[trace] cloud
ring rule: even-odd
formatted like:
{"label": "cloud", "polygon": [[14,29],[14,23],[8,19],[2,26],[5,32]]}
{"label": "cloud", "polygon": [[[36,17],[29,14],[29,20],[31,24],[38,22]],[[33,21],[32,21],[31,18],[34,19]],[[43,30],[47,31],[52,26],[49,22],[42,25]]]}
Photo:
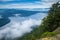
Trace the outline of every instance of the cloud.
{"label": "cloud", "polygon": [[[7,4],[9,5],[5,4],[7,5],[0,5],[0,8],[39,8],[41,7],[38,5],[33,5],[29,4],[31,5],[27,4]],[[4,6],[5,6],[6,7],[4,7]],[[36,6],[37,7],[35,7],[35,6]]]}
{"label": "cloud", "polygon": [[[27,17],[20,17],[19,15],[14,17],[10,17],[8,18],[12,21],[11,22],[1,28],[0,33],[0,39],[4,37],[7,39],[8,38],[14,38],[23,36],[25,33],[30,33],[33,29],[31,28],[36,26],[34,25],[40,25],[42,21],[42,17],[43,19],[46,15],[38,13],[37,14]],[[41,17],[41,20],[39,17],[38,19],[34,18],[36,16]],[[43,16],[38,16],[38,15],[42,15]],[[20,19],[23,18],[23,20]]]}
{"label": "cloud", "polygon": [[33,19],[40,20],[41,20],[48,15],[45,13],[39,13],[31,16],[28,16]]}
{"label": "cloud", "polygon": [[0,0],[1,1],[5,2],[8,1],[15,1],[13,0]]}
{"label": "cloud", "polygon": [[60,1],[60,0],[43,0],[41,1],[48,2],[55,2]]}
{"label": "cloud", "polygon": [[42,4],[45,4],[49,6],[49,4],[51,8],[51,5],[59,1],[60,1],[60,0],[40,0],[44,3]]}
{"label": "cloud", "polygon": [[0,19],[3,18],[2,15],[0,15]]}
{"label": "cloud", "polygon": [[12,8],[16,9],[27,8],[32,8],[30,9],[35,8],[50,8],[51,7],[53,3],[57,2],[59,0],[43,0],[39,1],[29,2],[23,3],[25,2],[21,3],[16,2],[14,3],[15,2],[11,3],[6,4],[8,3],[4,4],[0,4],[0,9],[9,8],[7,9]]}
{"label": "cloud", "polygon": [[0,3],[0,9],[9,8],[9,9],[12,8],[18,9],[25,8],[32,8],[30,9],[35,8],[48,8],[52,5],[48,4],[44,3],[45,4],[41,3],[42,4],[38,3],[20,3],[22,4],[18,3],[20,4],[16,3],[18,4],[12,3],[14,4],[3,4],[1,5]]}
{"label": "cloud", "polygon": [[14,1],[18,2],[16,1],[25,2],[30,2],[34,1],[32,2],[37,1],[41,1],[39,0],[0,0],[1,2],[5,2]]}

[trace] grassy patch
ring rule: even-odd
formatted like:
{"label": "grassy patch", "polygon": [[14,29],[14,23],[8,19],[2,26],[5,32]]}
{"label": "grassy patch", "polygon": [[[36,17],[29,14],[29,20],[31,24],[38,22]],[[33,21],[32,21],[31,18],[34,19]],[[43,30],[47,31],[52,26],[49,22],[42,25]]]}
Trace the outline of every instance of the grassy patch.
{"label": "grassy patch", "polygon": [[51,37],[56,35],[57,34],[59,33],[55,32],[44,32],[46,33],[42,34],[41,38],[42,36],[42,38],[47,37]]}

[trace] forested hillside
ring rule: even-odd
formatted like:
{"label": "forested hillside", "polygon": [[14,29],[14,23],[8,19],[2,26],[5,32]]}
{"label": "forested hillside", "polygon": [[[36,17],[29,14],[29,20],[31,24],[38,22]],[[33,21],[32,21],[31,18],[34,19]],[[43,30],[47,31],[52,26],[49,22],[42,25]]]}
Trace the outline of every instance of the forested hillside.
{"label": "forested hillside", "polygon": [[50,36],[57,34],[57,33],[52,31],[56,30],[56,28],[60,27],[60,3],[58,2],[54,4],[53,4],[48,13],[48,16],[44,18],[42,23],[41,24],[38,28],[34,28],[34,29],[31,33],[27,34],[25,34],[25,36],[20,37],[22,38],[17,38],[17,40],[35,40],[40,39],[40,38],[45,36],[44,33],[50,33],[52,35]]}

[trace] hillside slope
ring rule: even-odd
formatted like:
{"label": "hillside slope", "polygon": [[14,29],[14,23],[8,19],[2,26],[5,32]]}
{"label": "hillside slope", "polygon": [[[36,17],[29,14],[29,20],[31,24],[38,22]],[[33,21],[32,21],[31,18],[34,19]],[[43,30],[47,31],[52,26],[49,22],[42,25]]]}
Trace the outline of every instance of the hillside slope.
{"label": "hillside slope", "polygon": [[47,37],[38,39],[36,40],[60,40],[60,27],[57,28],[57,29],[52,32],[55,32],[59,33],[51,37]]}
{"label": "hillside slope", "polygon": [[[17,38],[17,40],[58,40],[60,39],[60,33],[59,35],[60,30],[59,32],[60,28],[59,29],[60,25],[60,5],[59,7],[60,3],[58,2],[54,4],[53,4],[49,11],[47,16],[43,19],[41,25],[37,28],[35,28],[32,32],[21,37]],[[58,28],[58,29],[57,30],[57,28]],[[40,39],[40,38],[41,38],[42,39]]]}

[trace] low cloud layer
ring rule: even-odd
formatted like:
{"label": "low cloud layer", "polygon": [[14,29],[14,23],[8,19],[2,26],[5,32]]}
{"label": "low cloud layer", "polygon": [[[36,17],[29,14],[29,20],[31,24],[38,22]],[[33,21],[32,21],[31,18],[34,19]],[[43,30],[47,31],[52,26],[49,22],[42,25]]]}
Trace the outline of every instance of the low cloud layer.
{"label": "low cloud layer", "polygon": [[[43,20],[39,18],[39,20],[35,19],[33,14],[31,18],[31,16],[27,18],[18,16],[13,17],[9,17],[9,18],[11,21],[11,22],[1,28],[0,33],[0,39],[4,37],[6,38],[4,39],[10,38],[14,38],[23,36],[25,33],[29,33],[33,30],[32,27],[34,27],[36,25],[40,25],[42,21]],[[35,16],[40,15],[40,14],[41,13],[37,13],[36,15],[35,13]],[[43,16],[39,16],[43,18],[44,18],[44,14],[41,15]],[[22,17],[24,20],[21,20]],[[45,15],[46,17],[46,14]],[[32,19],[32,17],[33,17],[33,18]]]}

